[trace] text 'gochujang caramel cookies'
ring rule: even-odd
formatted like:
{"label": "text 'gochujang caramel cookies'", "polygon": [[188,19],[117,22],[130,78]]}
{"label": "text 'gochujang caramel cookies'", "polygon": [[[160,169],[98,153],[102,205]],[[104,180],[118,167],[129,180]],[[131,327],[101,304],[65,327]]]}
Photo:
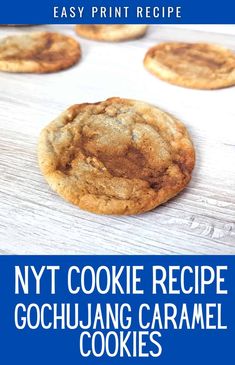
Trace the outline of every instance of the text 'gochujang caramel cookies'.
{"label": "text 'gochujang caramel cookies'", "polygon": [[85,210],[101,214],[136,214],[150,210],[171,198],[181,191],[189,182],[194,165],[195,159],[194,149],[186,129],[183,124],[170,115],[153,106],[139,101],[116,98],[110,98],[105,101],[92,104],[80,104],[72,106],[46,127],[41,133],[38,150],[40,168],[50,186],[62,197]]}
{"label": "text 'gochujang caramel cookies'", "polygon": [[142,37],[146,33],[147,27],[146,25],[77,25],[76,30],[77,34],[81,36],[92,40],[105,41],[122,41],[134,39]]}
{"label": "text 'gochujang caramel cookies'", "polygon": [[150,49],[147,53],[144,60],[145,67],[159,78],[174,84],[191,88],[204,89],[213,89],[222,88],[235,85],[235,55],[230,51],[222,47],[216,45],[200,43],[162,43]]}
{"label": "text 'gochujang caramel cookies'", "polygon": [[41,73],[53,72],[68,68],[74,64],[80,59],[81,53],[79,44],[72,38],[58,33],[50,32],[34,32],[25,34],[6,37],[0,40],[0,70],[10,72]]}

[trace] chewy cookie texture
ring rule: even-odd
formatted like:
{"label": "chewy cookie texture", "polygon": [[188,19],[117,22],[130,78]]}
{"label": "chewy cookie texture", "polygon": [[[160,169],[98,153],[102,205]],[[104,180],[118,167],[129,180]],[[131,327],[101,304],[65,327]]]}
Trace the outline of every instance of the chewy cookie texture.
{"label": "chewy cookie texture", "polygon": [[6,37],[0,40],[0,70],[8,72],[43,73],[53,72],[68,68],[75,64],[80,59],[81,53],[79,44],[72,38],[55,32],[34,32],[25,34]]}
{"label": "chewy cookie texture", "polygon": [[195,160],[195,155],[193,146],[186,129],[183,124],[170,115],[151,105],[139,101],[117,98],[110,98],[105,101],[92,104],[83,104],[73,105],[45,128],[40,135],[38,150],[39,164],[42,172],[50,186],[63,198],[85,210],[101,214],[136,214],[150,210],[171,198],[181,191],[190,180]]}
{"label": "chewy cookie texture", "polygon": [[170,43],[161,43],[150,49],[145,56],[144,63],[145,67],[152,73],[161,79],[177,85],[199,89],[215,89],[227,87],[235,85],[235,55],[230,51],[220,46],[204,43],[179,43],[174,42]]}
{"label": "chewy cookie texture", "polygon": [[132,39],[136,39],[142,37],[146,33],[147,29],[147,25],[77,25],[76,30],[77,34],[81,36],[92,40],[105,41],[123,41]]}

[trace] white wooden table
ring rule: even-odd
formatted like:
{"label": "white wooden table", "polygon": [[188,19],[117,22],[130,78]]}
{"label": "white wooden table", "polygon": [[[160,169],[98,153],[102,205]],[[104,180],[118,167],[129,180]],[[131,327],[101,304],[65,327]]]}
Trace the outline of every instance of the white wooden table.
{"label": "white wooden table", "polygon": [[[77,38],[81,43],[83,54],[81,62],[73,68],[59,73],[44,75],[27,75],[0,73],[0,254],[235,254],[235,88],[213,91],[197,91],[170,85],[159,80],[145,70],[142,61],[146,50],[157,42],[169,40],[208,41],[222,44],[235,50],[235,35],[212,33],[165,26],[150,27],[147,37],[139,40],[115,44],[98,43]],[[113,96],[119,96],[139,99],[156,105],[174,114],[186,124],[190,131],[197,151],[197,162],[192,180],[187,189],[174,199],[153,211],[142,215],[129,217],[109,217],[90,214],[64,201],[52,191],[44,180],[38,168],[36,151],[38,135],[42,128],[62,111],[74,103],[98,101]],[[43,29],[56,30],[75,36],[72,26],[44,26],[24,28],[0,28],[0,36],[10,34]]]}

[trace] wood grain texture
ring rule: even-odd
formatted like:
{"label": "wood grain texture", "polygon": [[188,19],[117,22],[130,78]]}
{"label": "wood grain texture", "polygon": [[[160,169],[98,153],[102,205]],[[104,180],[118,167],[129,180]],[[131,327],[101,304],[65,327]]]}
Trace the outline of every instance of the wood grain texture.
{"label": "wood grain texture", "polygon": [[[75,36],[81,43],[83,54],[81,62],[69,70],[54,74],[42,75],[24,75],[0,73],[0,254],[235,254],[235,112],[234,108],[235,88],[213,91],[190,90],[167,84],[150,75],[144,68],[142,63],[144,55],[148,48],[161,41],[177,40],[186,41],[208,41],[221,44],[235,50],[235,36],[203,32],[165,26],[151,27],[146,38],[135,41],[113,44],[88,41],[77,37],[72,26],[43,26],[24,29],[0,29],[0,36],[34,30],[57,30]],[[129,217],[111,217],[94,215],[83,211],[67,203],[50,190],[39,171],[36,152],[38,135],[41,129],[62,111],[74,103],[98,101],[112,96],[118,96],[143,100],[156,105],[172,113],[186,124],[191,134],[197,153],[197,162],[191,183],[179,196],[153,211],[142,215]]]}

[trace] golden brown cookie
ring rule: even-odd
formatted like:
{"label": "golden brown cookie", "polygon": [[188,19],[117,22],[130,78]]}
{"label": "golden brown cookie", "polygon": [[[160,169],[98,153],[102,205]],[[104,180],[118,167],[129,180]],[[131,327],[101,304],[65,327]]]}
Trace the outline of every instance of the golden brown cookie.
{"label": "golden brown cookie", "polygon": [[150,49],[147,53],[144,60],[144,65],[148,70],[161,79],[177,85],[193,88],[202,89],[217,89],[235,85],[235,56],[231,51],[216,45],[201,43],[162,43]]}
{"label": "golden brown cookie", "polygon": [[83,37],[94,40],[103,41],[122,41],[134,39],[142,37],[146,33],[147,27],[146,25],[77,25],[76,30],[77,34]]}
{"label": "golden brown cookie", "polygon": [[58,33],[46,32],[34,32],[25,34],[6,37],[0,40],[0,70],[10,72],[41,73],[53,72],[68,68],[74,64],[80,59],[81,53],[79,44],[72,38]]}
{"label": "golden brown cookie", "polygon": [[182,190],[190,180],[195,160],[194,148],[186,129],[183,124],[170,115],[151,105],[139,101],[117,98],[110,98],[105,101],[92,104],[83,104],[73,105],[45,128],[40,135],[38,150],[40,168],[48,183],[57,193],[70,202],[85,210],[101,214],[136,214],[150,210],[170,199]]}

